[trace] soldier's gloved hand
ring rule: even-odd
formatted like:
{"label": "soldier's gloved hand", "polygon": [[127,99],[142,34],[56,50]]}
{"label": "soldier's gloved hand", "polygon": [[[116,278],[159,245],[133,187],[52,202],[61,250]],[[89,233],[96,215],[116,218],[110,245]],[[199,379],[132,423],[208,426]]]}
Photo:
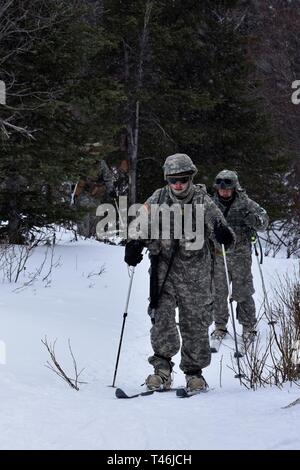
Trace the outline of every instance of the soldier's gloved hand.
{"label": "soldier's gloved hand", "polygon": [[225,248],[225,250],[228,248],[233,244],[234,240],[233,234],[227,226],[222,224],[220,221],[216,221],[214,225],[214,231],[215,237],[217,241],[219,244],[223,244]]}
{"label": "soldier's gloved hand", "polygon": [[132,240],[128,242],[127,243],[125,247],[125,255],[124,259],[126,263],[130,266],[135,266],[141,262],[143,258],[142,251],[144,247],[143,242],[139,240]]}
{"label": "soldier's gloved hand", "polygon": [[244,221],[246,225],[250,227],[254,227],[256,226],[258,222],[258,218],[257,215],[254,214],[250,212],[249,213],[248,212],[244,218]]}

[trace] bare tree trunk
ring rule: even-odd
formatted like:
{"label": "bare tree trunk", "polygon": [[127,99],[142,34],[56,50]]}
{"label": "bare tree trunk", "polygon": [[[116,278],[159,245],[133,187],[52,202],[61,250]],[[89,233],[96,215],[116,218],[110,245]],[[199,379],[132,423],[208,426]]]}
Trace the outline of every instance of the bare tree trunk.
{"label": "bare tree trunk", "polygon": [[139,126],[139,101],[136,102],[135,117],[135,125],[133,130],[131,125],[128,126],[129,144],[129,203],[133,205],[136,201],[137,187],[137,170],[138,148]]}
{"label": "bare tree trunk", "polygon": [[[128,140],[129,177],[129,203],[133,205],[136,201],[137,189],[137,175],[138,147],[140,124],[140,108],[139,93],[143,86],[144,66],[143,68],[148,43],[149,25],[153,4],[153,0],[148,0],[146,5],[143,30],[140,43],[140,49],[137,78],[137,85],[136,90],[137,98],[134,103],[134,107],[135,107],[132,120],[127,126]],[[125,47],[125,76],[128,76],[128,51]]]}

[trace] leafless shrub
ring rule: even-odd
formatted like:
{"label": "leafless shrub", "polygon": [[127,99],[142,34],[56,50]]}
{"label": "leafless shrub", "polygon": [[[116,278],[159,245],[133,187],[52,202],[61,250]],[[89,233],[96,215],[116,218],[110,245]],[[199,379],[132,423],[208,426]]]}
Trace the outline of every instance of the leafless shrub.
{"label": "leafless shrub", "polygon": [[[268,323],[269,330],[264,340],[259,333],[255,342],[246,349],[244,357],[240,361],[240,365],[243,376],[242,382],[245,387],[255,390],[262,386],[270,386],[274,385],[280,387],[286,382],[291,382],[299,385],[300,373],[299,350],[297,350],[300,338],[300,272],[295,272],[293,277],[287,275],[278,280],[276,287],[274,289],[273,302],[271,306],[271,318],[268,317],[268,312],[266,312],[266,320],[276,320]],[[232,358],[232,370],[237,374],[237,366]]]}
{"label": "leafless shrub", "polygon": [[25,273],[27,261],[31,257],[33,250],[33,245],[2,245],[0,253],[0,270],[3,276],[3,280],[6,280],[11,283],[17,283],[21,274],[21,273]]}
{"label": "leafless shrub", "polygon": [[47,337],[45,335],[45,339],[40,341],[46,348],[50,356],[52,363],[47,360],[46,366],[56,374],[63,380],[67,382],[70,387],[78,391],[80,384],[85,384],[86,382],[79,381],[79,377],[85,368],[78,371],[77,363],[72,350],[71,345],[70,339],[68,339],[68,343],[69,351],[71,355],[73,363],[74,373],[74,378],[70,378],[68,374],[64,370],[58,361],[56,357],[55,348],[57,339],[52,343],[48,343]]}
{"label": "leafless shrub", "polygon": [[276,288],[274,289],[275,299],[272,306],[273,316],[277,323],[270,325],[276,346],[274,356],[274,366],[279,375],[279,381],[282,383],[288,381],[295,381],[300,378],[300,364],[297,364],[294,358],[295,346],[296,342],[300,340],[300,268],[298,274],[295,272],[293,277],[285,275],[283,279],[278,281]]}
{"label": "leafless shrub", "polygon": [[219,385],[221,389],[222,387],[222,378],[223,362],[223,356],[222,354],[220,361],[220,366],[219,381]]}
{"label": "leafless shrub", "polygon": [[87,276],[87,278],[90,278],[96,276],[100,276],[107,271],[106,270],[104,263],[100,268],[98,272],[91,271]]}
{"label": "leafless shrub", "polygon": [[286,221],[278,221],[271,223],[267,231],[264,235],[259,237],[264,241],[264,250],[266,255],[275,257],[279,252],[283,252],[287,258],[296,257],[296,258],[300,257],[300,243],[299,226],[297,222],[290,221],[284,220]]}
{"label": "leafless shrub", "polygon": [[[42,280],[47,283],[53,268],[54,267],[58,266],[59,261],[54,261],[55,234],[49,235],[42,231],[40,231],[35,234],[28,243],[23,245],[5,244],[0,245],[0,273],[2,273],[3,282],[7,281],[11,283],[16,283],[20,280],[20,276],[23,274],[26,279],[22,288],[32,285],[42,274],[44,272],[47,264],[47,271],[43,276]],[[28,272],[27,268],[28,262],[34,252],[36,247],[42,244],[46,246],[43,259],[38,267],[35,268],[33,272]]]}
{"label": "leafless shrub", "polygon": [[[267,337],[264,343],[259,333],[255,341],[245,349],[245,354],[240,360],[240,371],[242,375],[241,382],[246,388],[254,390],[260,387],[270,385],[272,381],[273,373],[273,365],[270,356],[270,351],[272,347],[273,340],[271,336]],[[230,367],[236,374],[238,373],[237,366],[235,361],[232,357],[232,367]]]}

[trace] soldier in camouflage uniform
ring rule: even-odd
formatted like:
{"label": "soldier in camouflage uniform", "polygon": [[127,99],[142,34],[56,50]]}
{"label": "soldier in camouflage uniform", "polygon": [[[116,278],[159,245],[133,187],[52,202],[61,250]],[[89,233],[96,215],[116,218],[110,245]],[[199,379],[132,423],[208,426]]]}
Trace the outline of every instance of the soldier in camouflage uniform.
{"label": "soldier in camouflage uniform", "polygon": [[[175,319],[175,307],[179,309],[179,328],[182,340],[180,369],[186,374],[187,387],[190,391],[205,389],[207,385],[201,370],[210,364],[211,356],[208,332],[209,327],[212,322],[213,308],[212,261],[210,246],[210,240],[219,245],[223,242],[228,248],[234,241],[234,234],[227,226],[222,214],[207,194],[204,185],[193,185],[193,178],[197,170],[191,159],[186,154],[177,154],[167,157],[164,166],[164,175],[168,185],[158,190],[146,201],[144,207],[148,214],[165,204],[171,207],[178,203],[180,210],[180,217],[183,217],[182,208],[189,203],[193,209],[193,215],[197,204],[204,205],[204,242],[202,248],[193,250],[189,249],[189,240],[183,236],[179,241],[174,238],[174,223],[169,239],[131,240],[127,243],[125,251],[125,260],[129,265],[136,266],[141,260],[143,247],[147,246],[152,256],[157,257],[157,284],[156,288],[159,293],[156,309],[150,308],[153,324],[151,330],[151,341],[154,353],[149,359],[149,363],[154,367],[154,373],[148,376],[146,380],[147,387],[152,390],[171,387],[173,362],[172,357],[180,350],[180,338]],[[155,209],[154,204],[158,204]]]}
{"label": "soldier in camouflage uniform", "polygon": [[99,219],[96,215],[96,209],[103,201],[106,195],[112,198],[116,197],[112,173],[108,167],[107,163],[101,158],[101,146],[98,142],[93,144],[86,144],[85,151],[90,155],[95,157],[95,160],[90,169],[87,175],[81,177],[76,185],[74,193],[74,203],[77,208],[84,209],[86,213],[82,220],[78,224],[78,233],[83,236],[88,237],[96,235],[96,226]]}
{"label": "soldier in camouflage uniform", "polygon": [[[229,170],[223,170],[216,176],[214,184],[215,192],[213,200],[222,212],[228,224],[233,230],[236,236],[236,245],[227,252],[227,262],[230,279],[232,283],[232,297],[237,303],[237,319],[243,327],[243,338],[245,342],[252,341],[256,333],[255,329],[256,319],[255,304],[252,296],[254,292],[253,280],[251,271],[252,255],[251,236],[257,231],[264,231],[268,224],[268,217],[266,211],[255,202],[249,198],[239,183],[237,173]],[[214,277],[216,292],[214,307],[215,330],[212,334],[213,338],[223,339],[227,332],[227,324],[229,315],[227,302],[228,292],[222,252],[216,250]]]}

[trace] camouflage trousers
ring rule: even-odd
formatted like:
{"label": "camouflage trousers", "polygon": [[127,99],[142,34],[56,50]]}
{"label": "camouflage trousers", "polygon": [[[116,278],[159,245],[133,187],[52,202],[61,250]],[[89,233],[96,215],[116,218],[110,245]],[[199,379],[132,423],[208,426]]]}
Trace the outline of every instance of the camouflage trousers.
{"label": "camouflage trousers", "polygon": [[100,218],[95,216],[94,211],[84,215],[82,219],[77,223],[77,228],[78,234],[86,238],[93,237],[97,236],[96,235],[96,231],[97,223],[99,222]]}
{"label": "camouflage trousers", "polygon": [[[237,308],[236,313],[238,322],[247,328],[253,328],[256,323],[256,317],[255,304],[252,296],[255,291],[253,284],[253,279],[251,271],[252,258],[251,251],[244,249],[230,253],[226,256],[229,275],[232,287],[232,299],[237,302]],[[228,321],[229,315],[227,299],[228,297],[228,292],[223,255],[216,255],[214,270],[215,295],[214,310],[214,319],[216,326],[221,325],[226,325]]]}
{"label": "camouflage trousers", "polygon": [[77,205],[80,209],[85,209],[86,213],[77,223],[78,230],[78,234],[87,238],[94,236],[96,236],[96,228],[97,224],[101,218],[96,216],[97,207],[101,204],[102,200],[91,197],[88,193],[82,193],[79,198]]}
{"label": "camouflage trousers", "polygon": [[[180,368],[186,374],[193,374],[206,367],[210,364],[211,356],[208,331],[209,327],[212,322],[213,309],[210,276],[200,269],[195,278],[189,276],[188,263],[174,265],[170,272],[159,301],[159,305],[155,312],[155,322],[151,329],[151,342],[154,353],[148,360],[154,367],[165,366],[165,357],[169,361],[180,349],[181,341],[181,357]],[[179,316],[179,329],[176,324],[175,310],[178,306]],[[167,269],[162,269],[163,276],[160,273],[160,285]],[[195,263],[193,267],[195,273]]]}

